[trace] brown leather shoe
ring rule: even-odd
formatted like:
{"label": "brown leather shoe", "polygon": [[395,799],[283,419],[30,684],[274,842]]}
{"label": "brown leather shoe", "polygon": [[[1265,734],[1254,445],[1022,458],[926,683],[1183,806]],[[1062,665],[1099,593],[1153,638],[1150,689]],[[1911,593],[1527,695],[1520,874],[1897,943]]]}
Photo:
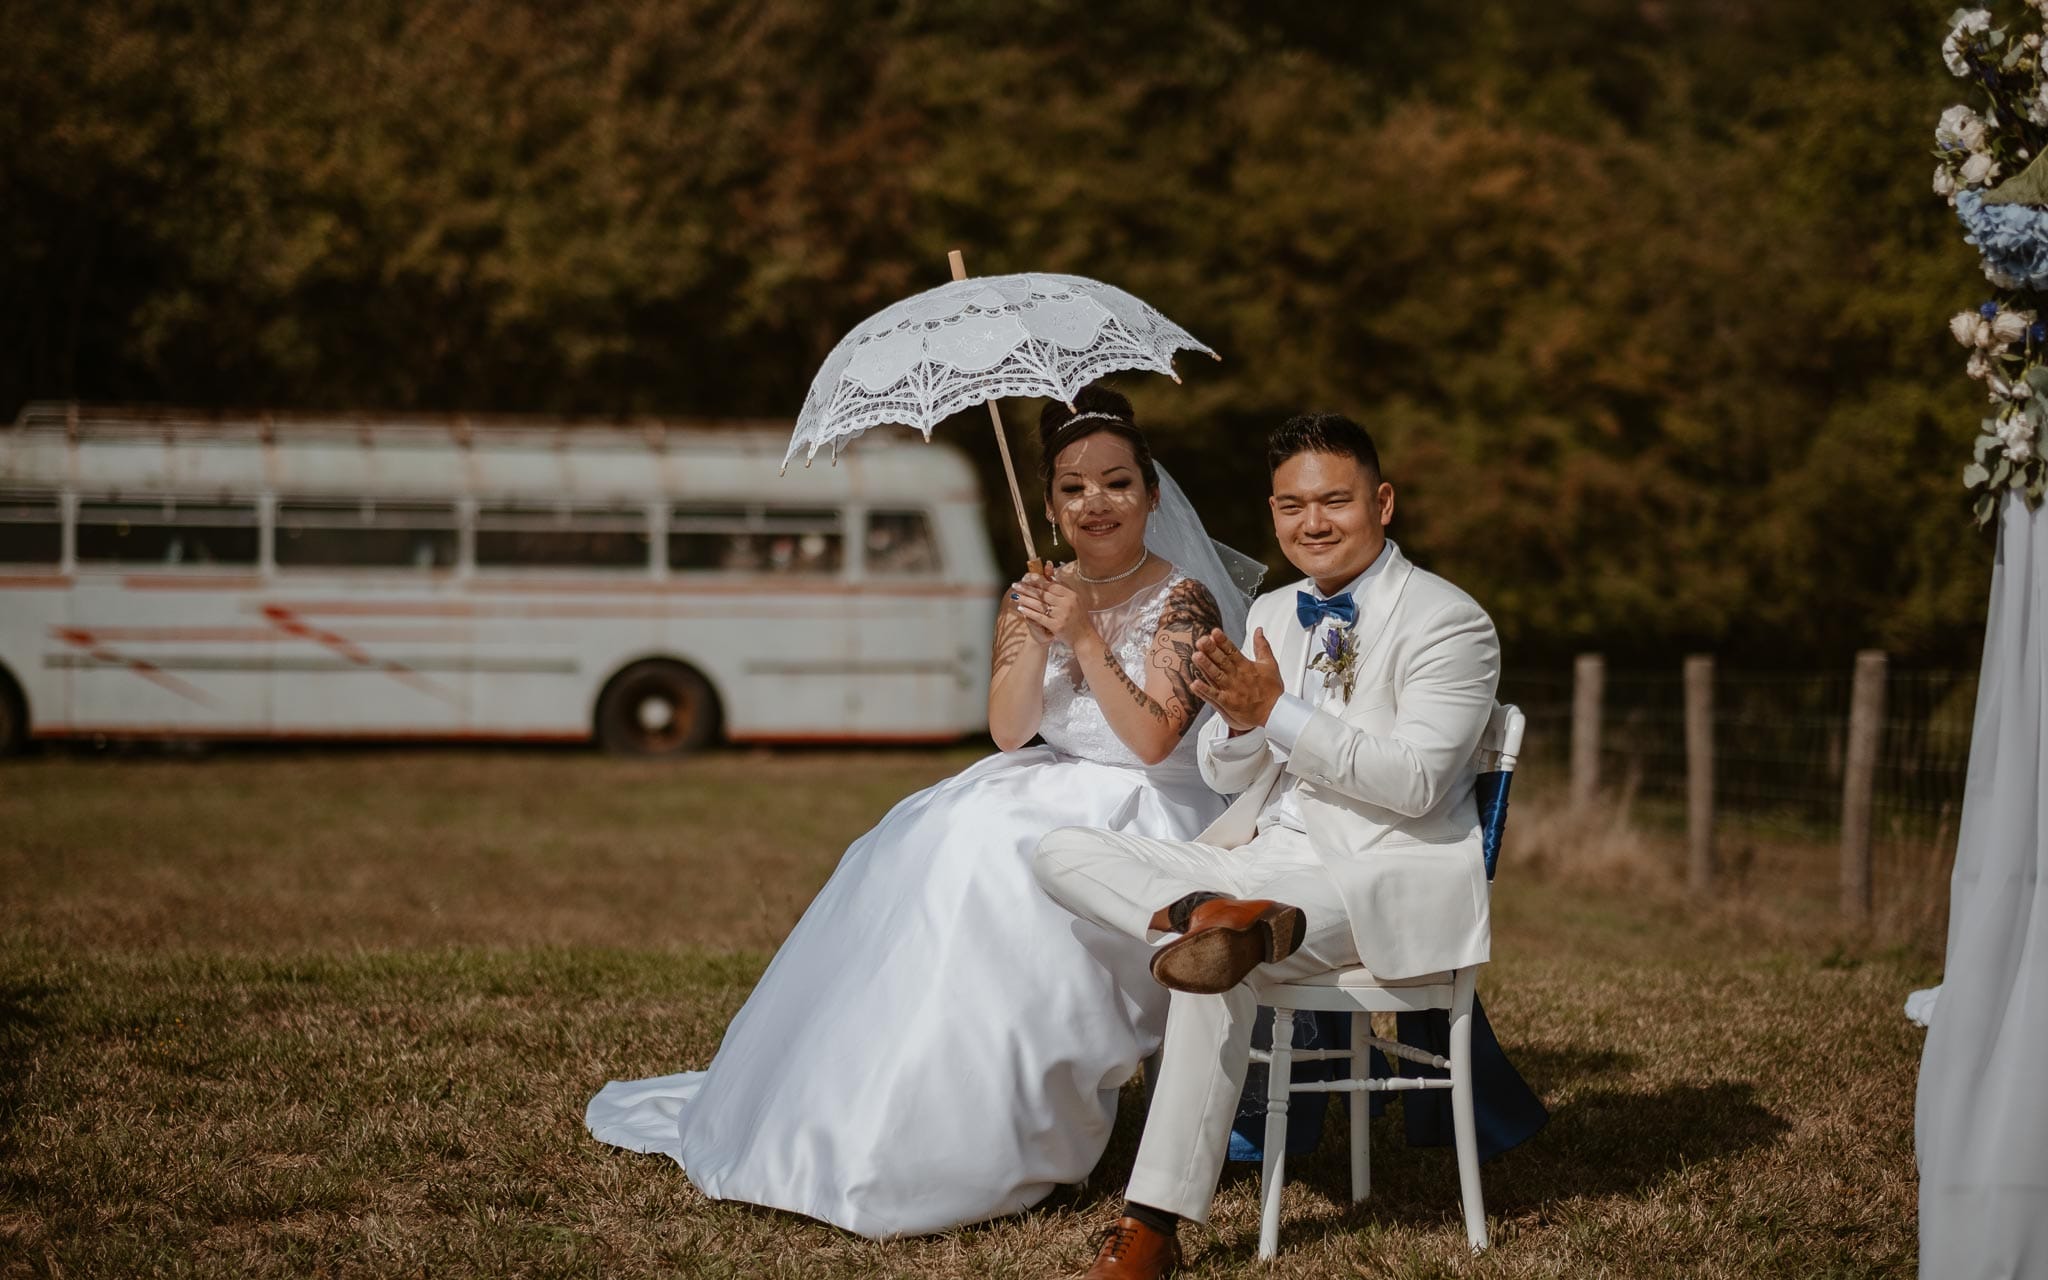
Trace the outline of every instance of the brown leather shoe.
{"label": "brown leather shoe", "polygon": [[1190,913],[1188,931],[1181,938],[1156,951],[1151,962],[1151,973],[1160,984],[1174,990],[1202,994],[1219,994],[1239,984],[1258,964],[1278,962],[1293,954],[1305,940],[1306,920],[1299,908],[1273,901],[1218,898],[1199,903]]}
{"label": "brown leather shoe", "polygon": [[1152,1280],[1169,1275],[1184,1263],[1176,1234],[1160,1232],[1135,1218],[1125,1217],[1103,1232],[1103,1242],[1094,1262],[1081,1280]]}

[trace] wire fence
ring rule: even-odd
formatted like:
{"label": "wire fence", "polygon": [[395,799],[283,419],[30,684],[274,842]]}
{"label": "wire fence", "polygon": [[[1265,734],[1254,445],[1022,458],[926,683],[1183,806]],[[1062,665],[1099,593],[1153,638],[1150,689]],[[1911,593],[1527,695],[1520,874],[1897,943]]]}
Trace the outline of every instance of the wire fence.
{"label": "wire fence", "polygon": [[[1852,673],[1716,672],[1713,690],[1715,878],[1733,892],[1832,898],[1839,890],[1845,767],[1849,732]],[[1942,910],[1961,811],[1977,685],[1977,673],[1939,670],[1888,671],[1872,805],[1872,882],[1880,909],[1917,916]],[[1606,672],[1602,705],[1598,778],[1602,799],[1626,806],[1631,824],[1682,851],[1688,813],[1683,676],[1677,663],[1667,672]],[[1504,680],[1500,700],[1518,703],[1529,719],[1524,756],[1543,785],[1566,783],[1573,725],[1573,676],[1566,672]]]}

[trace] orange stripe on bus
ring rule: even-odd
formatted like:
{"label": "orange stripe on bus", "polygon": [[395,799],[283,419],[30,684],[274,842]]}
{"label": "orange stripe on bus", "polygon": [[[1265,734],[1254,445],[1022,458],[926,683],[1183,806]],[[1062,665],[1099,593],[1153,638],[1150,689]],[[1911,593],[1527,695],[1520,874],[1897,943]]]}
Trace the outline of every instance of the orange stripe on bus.
{"label": "orange stripe on bus", "polygon": [[[93,627],[91,634],[102,641],[132,643],[176,642],[267,643],[291,637],[285,632],[273,627],[165,627]],[[360,643],[393,642],[457,642],[469,640],[471,633],[464,628],[388,628],[353,632],[351,638]],[[61,629],[53,627],[50,633],[54,635]]]}

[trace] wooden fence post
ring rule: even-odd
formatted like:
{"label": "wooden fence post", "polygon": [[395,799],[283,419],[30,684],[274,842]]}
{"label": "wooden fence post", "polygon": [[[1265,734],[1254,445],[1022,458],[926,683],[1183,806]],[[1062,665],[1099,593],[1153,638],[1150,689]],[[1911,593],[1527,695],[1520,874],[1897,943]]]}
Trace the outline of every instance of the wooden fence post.
{"label": "wooden fence post", "polygon": [[1840,909],[1844,915],[1858,921],[1868,919],[1872,904],[1871,851],[1875,770],[1880,750],[1886,698],[1887,655],[1883,651],[1865,650],[1857,654],[1854,670],[1842,798]]}
{"label": "wooden fence post", "polygon": [[1697,893],[1710,889],[1714,878],[1713,818],[1714,736],[1713,706],[1714,658],[1706,655],[1689,656],[1684,662],[1684,709],[1688,786],[1688,845],[1687,872],[1688,888]]}
{"label": "wooden fence post", "polygon": [[1581,654],[1575,661],[1574,674],[1570,777],[1570,801],[1572,809],[1583,810],[1592,806],[1598,787],[1600,736],[1604,683],[1604,658],[1598,654]]}

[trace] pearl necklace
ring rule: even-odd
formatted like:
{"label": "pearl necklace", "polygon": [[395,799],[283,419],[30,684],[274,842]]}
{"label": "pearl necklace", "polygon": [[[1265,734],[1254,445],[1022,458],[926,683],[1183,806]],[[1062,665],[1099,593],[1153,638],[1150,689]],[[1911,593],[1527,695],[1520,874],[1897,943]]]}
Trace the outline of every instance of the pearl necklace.
{"label": "pearl necklace", "polygon": [[1129,578],[1138,572],[1149,560],[1149,548],[1142,550],[1140,559],[1129,568],[1118,573],[1098,578],[1089,576],[1080,571],[1077,563],[1075,570],[1076,577],[1082,582],[1091,585],[1103,585],[1118,582]]}

